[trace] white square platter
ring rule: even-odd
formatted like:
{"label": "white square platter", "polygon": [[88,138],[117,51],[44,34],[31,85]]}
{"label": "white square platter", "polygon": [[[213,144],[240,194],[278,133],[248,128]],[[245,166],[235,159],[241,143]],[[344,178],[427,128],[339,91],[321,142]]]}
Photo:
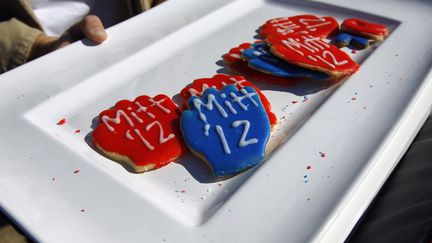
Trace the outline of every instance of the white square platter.
{"label": "white square platter", "polygon": [[[0,76],[0,207],[36,240],[46,242],[339,242],[345,239],[401,157],[430,112],[432,89],[431,77],[432,49],[430,31],[432,4],[426,0],[404,1],[391,0],[333,1],[251,0],[172,0],[148,12],[110,28],[108,42],[93,47],[85,40],[43,57]],[[103,110],[109,108],[119,99],[132,99],[141,94],[152,95],[164,93],[178,100],[178,92],[192,80],[224,71],[220,65],[220,56],[239,43],[253,40],[256,29],[268,18],[296,15],[305,13],[334,16],[339,21],[353,16],[385,24],[392,32],[385,41],[373,48],[350,55],[361,64],[361,70],[338,85],[307,83],[290,88],[259,84],[268,97],[280,121],[272,134],[268,158],[261,166],[226,180],[215,180],[204,165],[190,155],[159,170],[136,175],[96,152],[88,141],[93,119]],[[55,123],[66,117],[67,123],[61,127]]]}

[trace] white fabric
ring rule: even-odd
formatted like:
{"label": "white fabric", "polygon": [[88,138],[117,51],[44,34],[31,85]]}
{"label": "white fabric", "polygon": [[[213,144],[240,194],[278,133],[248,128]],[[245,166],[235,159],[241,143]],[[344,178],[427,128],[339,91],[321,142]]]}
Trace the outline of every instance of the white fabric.
{"label": "white fabric", "polygon": [[32,7],[36,16],[39,20],[46,35],[59,36],[72,25],[79,21],[85,16],[89,13],[91,8],[94,3],[94,0],[78,0],[72,1],[50,0],[29,0]]}

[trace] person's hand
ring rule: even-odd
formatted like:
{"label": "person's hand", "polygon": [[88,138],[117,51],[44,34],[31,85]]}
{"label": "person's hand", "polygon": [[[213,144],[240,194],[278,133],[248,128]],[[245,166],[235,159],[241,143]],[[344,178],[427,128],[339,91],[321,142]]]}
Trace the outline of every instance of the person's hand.
{"label": "person's hand", "polygon": [[61,48],[70,44],[85,37],[97,44],[101,43],[107,39],[107,34],[101,21],[99,17],[92,15],[88,15],[82,19],[82,20],[71,27],[64,33],[59,37],[48,36],[42,33],[37,38],[34,44],[33,44],[31,53],[28,60],[32,60],[44,55],[57,49]]}

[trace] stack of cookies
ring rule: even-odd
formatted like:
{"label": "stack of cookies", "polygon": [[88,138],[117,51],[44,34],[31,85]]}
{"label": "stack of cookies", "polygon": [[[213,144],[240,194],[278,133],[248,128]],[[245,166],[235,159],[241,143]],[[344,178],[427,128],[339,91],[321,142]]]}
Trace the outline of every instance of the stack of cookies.
{"label": "stack of cookies", "polygon": [[[382,41],[388,33],[385,26],[367,22],[359,19],[348,19],[343,22],[342,29],[345,33],[340,31],[338,22],[331,16],[320,17],[313,15],[298,15],[298,16],[275,18],[267,21],[259,28],[259,40],[254,43],[244,43],[230,50],[223,58],[231,72],[246,76],[250,80],[289,86],[306,79],[321,80],[333,79],[338,80],[354,73],[359,69],[359,65],[346,53],[337,47],[352,45],[361,46],[357,42],[365,43],[362,39],[367,40],[367,46],[373,42],[360,36],[366,36],[376,41]],[[328,39],[338,34],[338,41],[334,41],[338,46],[332,45]],[[359,35],[355,37],[352,33]],[[347,40],[348,36],[352,39]]]}

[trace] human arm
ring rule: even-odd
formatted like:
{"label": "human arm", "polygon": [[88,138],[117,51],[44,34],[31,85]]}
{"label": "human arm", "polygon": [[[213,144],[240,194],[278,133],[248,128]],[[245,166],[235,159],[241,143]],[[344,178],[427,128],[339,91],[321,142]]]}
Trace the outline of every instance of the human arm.
{"label": "human arm", "polygon": [[0,22],[0,74],[46,54],[85,37],[98,44],[106,40],[107,36],[101,21],[97,16],[90,15],[71,27],[63,34],[59,37],[48,36],[39,30],[28,25],[15,18]]}

